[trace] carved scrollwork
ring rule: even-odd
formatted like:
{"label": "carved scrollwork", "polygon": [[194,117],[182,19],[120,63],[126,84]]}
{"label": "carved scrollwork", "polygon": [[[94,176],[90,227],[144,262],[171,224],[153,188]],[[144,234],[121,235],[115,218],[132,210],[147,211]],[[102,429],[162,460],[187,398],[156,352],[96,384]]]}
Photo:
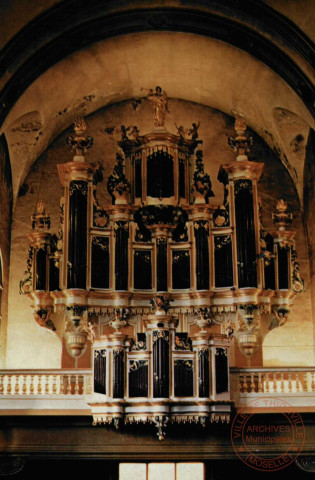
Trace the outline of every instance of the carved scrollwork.
{"label": "carved scrollwork", "polygon": [[228,203],[226,206],[224,205],[219,206],[215,211],[213,215],[213,219],[215,227],[221,227],[228,226],[229,224],[229,208]]}
{"label": "carved scrollwork", "polygon": [[155,330],[157,331],[153,331],[152,340],[154,344],[158,339],[163,339],[167,342],[169,342],[169,332],[166,330]]}
{"label": "carved scrollwork", "polygon": [[220,356],[227,356],[227,349],[225,348],[216,348],[215,351],[215,355]]}
{"label": "carved scrollwork", "polygon": [[178,350],[186,350],[191,351],[192,349],[192,342],[190,338],[187,338],[187,334],[183,333],[176,333],[175,336],[175,349]]}
{"label": "carved scrollwork", "polygon": [[113,348],[113,356],[115,357],[122,356],[124,354],[124,350],[123,347],[117,347]]}
{"label": "carved scrollwork", "polygon": [[120,200],[125,202],[126,204],[127,200],[127,195],[130,191],[130,184],[125,175],[124,169],[125,171],[124,158],[120,153],[116,153],[116,163],[113,169],[113,173],[108,177],[107,186],[108,193],[112,196],[113,203],[118,203],[116,202]]}
{"label": "carved scrollwork", "polygon": [[169,417],[160,415],[158,416],[156,416],[152,419],[158,429],[157,434],[159,440],[163,440],[165,437],[165,430],[169,421]]}
{"label": "carved scrollwork", "polygon": [[207,347],[199,347],[198,349],[197,356],[198,354],[198,359],[201,359],[199,358],[204,357],[206,361],[207,360],[209,359],[209,348]]}
{"label": "carved scrollwork", "polygon": [[102,357],[103,358],[107,357],[106,356],[106,350],[104,349],[100,350],[95,350],[94,353],[94,359]]}
{"label": "carved scrollwork", "polygon": [[299,264],[297,260],[297,253],[295,249],[291,247],[291,253],[292,273],[291,281],[292,283],[292,288],[295,293],[301,293],[305,290],[304,281],[300,275],[300,269]]}
{"label": "carved scrollwork", "polygon": [[116,231],[120,229],[122,229],[126,231],[129,231],[129,222],[123,221],[118,221],[116,222],[115,222],[114,226],[114,230]]}
{"label": "carved scrollwork", "polygon": [[189,250],[178,250],[174,251],[173,259],[173,263],[177,263],[178,262],[184,257],[189,257],[190,255],[190,254]]}
{"label": "carved scrollwork", "polygon": [[199,220],[195,222],[194,223],[194,229],[196,230],[200,230],[198,229],[202,228],[208,232],[209,234],[209,222],[204,220]]}
{"label": "carved scrollwork", "polygon": [[138,225],[139,223],[148,227],[156,225],[166,225],[177,226],[180,224],[185,224],[188,219],[187,213],[179,206],[175,207],[170,205],[149,205],[138,209],[134,216],[135,221]]}
{"label": "carved scrollwork", "polygon": [[229,235],[218,235],[214,237],[215,250],[219,250],[225,246],[231,244],[231,236]]}
{"label": "carved scrollwork", "polygon": [[174,366],[182,367],[183,368],[191,371],[193,368],[193,361],[191,360],[175,359],[174,362]]}
{"label": "carved scrollwork", "polygon": [[234,191],[236,196],[241,190],[247,189],[251,194],[252,192],[252,181],[248,179],[240,179],[234,181]]}
{"label": "carved scrollwork", "polygon": [[202,150],[196,150],[195,170],[193,174],[192,191],[195,198],[195,203],[208,203],[208,198],[214,196],[212,189],[212,184],[210,178],[208,174],[204,172],[203,155]]}
{"label": "carved scrollwork", "polygon": [[142,225],[139,225],[135,233],[135,241],[138,242],[150,242],[152,238],[151,232]]}
{"label": "carved scrollwork", "polygon": [[32,270],[33,256],[33,248],[29,246],[28,252],[28,256],[26,264],[26,269],[24,273],[23,279],[20,281],[19,286],[19,293],[25,295],[29,293],[31,291],[32,287],[32,273],[31,268]]}
{"label": "carved scrollwork", "polygon": [[100,206],[96,197],[96,193],[94,190],[93,201],[93,226],[96,227],[101,228],[105,228],[108,224],[109,219],[108,215],[105,210]]}
{"label": "carved scrollwork", "polygon": [[299,456],[295,461],[296,464],[301,470],[312,473],[315,473],[315,456],[311,456],[309,455],[307,456]]}
{"label": "carved scrollwork", "polygon": [[147,367],[149,364],[150,363],[146,360],[140,360],[136,361],[131,360],[129,364],[129,371],[136,371],[140,369],[140,368]]}
{"label": "carved scrollwork", "polygon": [[144,333],[138,333],[137,340],[137,341],[132,340],[131,346],[130,347],[130,351],[141,351],[146,350],[146,334]]}
{"label": "carved scrollwork", "polygon": [[21,458],[17,457],[1,457],[0,460],[0,476],[13,476],[17,474],[22,471],[25,465],[25,460]]}
{"label": "carved scrollwork", "polygon": [[108,237],[92,236],[92,244],[99,246],[103,251],[107,251],[109,250]]}
{"label": "carved scrollwork", "polygon": [[86,196],[88,191],[88,187],[87,182],[78,180],[79,181],[72,181],[70,182],[69,191],[69,195],[72,196],[75,191],[79,191],[82,195]]}

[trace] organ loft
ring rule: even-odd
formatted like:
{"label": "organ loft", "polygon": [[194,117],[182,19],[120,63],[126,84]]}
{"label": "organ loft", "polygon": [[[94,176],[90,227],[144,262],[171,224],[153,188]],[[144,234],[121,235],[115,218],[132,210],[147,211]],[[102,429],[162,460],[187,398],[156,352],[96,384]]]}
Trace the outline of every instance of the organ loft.
{"label": "organ loft", "polygon": [[[285,199],[280,198],[274,208],[272,232],[265,231],[260,218],[265,207],[258,202],[257,185],[265,163],[250,160],[247,155],[254,146],[243,117],[236,114],[234,135],[228,138],[227,147],[235,151],[235,160],[220,167],[216,180],[222,184],[224,199],[222,204],[215,204],[211,178],[205,170],[198,118],[188,129],[182,127],[180,117],[172,132],[165,130],[165,119],[168,113],[168,98],[161,86],[146,92],[154,113],[151,131],[141,132],[137,126],[119,126],[121,137],[117,144],[116,163],[111,174],[104,180],[101,165],[94,160],[91,149],[88,162],[84,154],[94,145],[83,118],[76,118],[73,133],[66,141],[73,155],[69,162],[57,165],[64,193],[60,201],[60,224],[57,232],[50,233],[50,217],[43,202],[39,201],[33,216],[26,271],[19,290],[30,298],[35,320],[42,327],[55,332],[54,314],[63,314],[63,337],[65,347],[70,356],[78,360],[90,346],[93,369],[93,386],[86,398],[95,424],[113,424],[117,429],[125,423],[149,422],[156,426],[158,438],[163,439],[169,423],[195,422],[207,427],[213,422],[229,422],[231,409],[229,366],[229,351],[232,346],[248,357],[258,353],[267,332],[282,325],[287,321],[294,298],[304,287],[299,271],[292,227],[292,215]],[[104,181],[113,202],[102,206],[97,199],[96,185]]]}

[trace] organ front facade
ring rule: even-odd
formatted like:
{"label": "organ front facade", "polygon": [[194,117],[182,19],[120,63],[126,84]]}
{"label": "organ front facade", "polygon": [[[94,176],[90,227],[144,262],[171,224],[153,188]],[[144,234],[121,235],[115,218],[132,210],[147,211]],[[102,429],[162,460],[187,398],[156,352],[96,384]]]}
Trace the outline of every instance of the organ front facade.
{"label": "organ front facade", "polygon": [[91,344],[93,369],[93,392],[86,397],[95,424],[114,424],[148,422],[156,425],[159,439],[164,437],[169,422],[196,422],[204,426],[212,422],[229,422],[231,410],[229,352],[233,341],[247,358],[257,353],[267,332],[286,323],[295,295],[303,290],[291,226],[292,216],[284,199],[279,198],[273,217],[274,230],[266,233],[261,222],[263,207],[259,202],[257,185],[265,164],[249,160],[248,155],[253,143],[242,115],[235,116],[235,135],[227,139],[236,156],[233,162],[221,165],[217,179],[222,185],[224,199],[222,205],[213,201],[212,182],[204,167],[202,141],[199,137],[197,120],[189,130],[176,125],[176,133],[167,132],[164,122],[167,111],[167,97],[159,86],[147,96],[155,108],[154,127],[151,132],[140,132],[137,126],[120,126],[121,138],[117,143],[116,163],[111,174],[105,180],[112,204],[102,206],[97,199],[96,186],[103,181],[102,168],[99,163],[86,160],[85,152],[93,146],[93,139],[86,134],[86,124],[82,118],[76,119],[73,136],[67,138],[67,144],[74,154],[70,162],[57,165],[64,194],[60,201],[60,225],[57,234],[50,233],[50,219],[42,202],[38,202],[32,221],[27,268],[19,290],[30,297],[36,322],[42,327],[55,331],[54,312],[64,315],[64,346],[73,358],[79,359]]}

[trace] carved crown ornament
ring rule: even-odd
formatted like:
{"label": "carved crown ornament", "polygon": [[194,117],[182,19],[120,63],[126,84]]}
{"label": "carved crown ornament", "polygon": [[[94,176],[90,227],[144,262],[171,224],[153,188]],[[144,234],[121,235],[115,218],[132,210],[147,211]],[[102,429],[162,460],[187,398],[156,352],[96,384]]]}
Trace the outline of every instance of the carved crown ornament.
{"label": "carved crown ornament", "polygon": [[93,160],[93,149],[84,157],[93,144],[84,120],[76,118],[73,135],[66,142],[74,154],[72,161],[57,166],[64,191],[59,206],[59,224],[56,234],[50,232],[50,217],[43,202],[39,202],[31,219],[33,229],[30,235],[25,274],[20,283],[20,292],[31,299],[37,324],[64,338],[63,347],[73,359],[86,358],[90,349],[94,381],[92,391],[87,397],[95,425],[111,424],[117,428],[142,422],[156,425],[158,439],[163,439],[171,423],[196,424],[210,429],[213,422],[228,423],[231,412],[229,369],[229,349],[233,341],[244,356],[261,355],[263,337],[276,328],[286,329],[295,295],[304,291],[294,242],[293,213],[282,199],[277,203],[273,217],[275,231],[267,232],[262,225],[256,186],[264,164],[249,161],[247,155],[253,143],[243,116],[236,116],[235,135],[227,141],[236,153],[234,161],[221,166],[218,177],[223,189],[223,201],[211,203],[214,193],[207,167],[209,161],[201,147],[202,124],[193,118],[189,129],[179,120],[171,132],[166,129],[169,117],[167,93],[160,87],[145,90],[145,97],[132,103],[140,116],[143,102],[151,102],[153,109],[153,130],[146,133],[133,124],[105,128],[106,135],[119,134],[112,170],[104,182],[111,199],[107,204],[99,204],[96,185],[103,181],[103,167]]}

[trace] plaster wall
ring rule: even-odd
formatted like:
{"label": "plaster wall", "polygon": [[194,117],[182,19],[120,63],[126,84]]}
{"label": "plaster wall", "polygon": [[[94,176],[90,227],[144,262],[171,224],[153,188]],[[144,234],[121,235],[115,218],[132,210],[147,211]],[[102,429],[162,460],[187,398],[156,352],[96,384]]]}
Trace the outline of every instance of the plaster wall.
{"label": "plaster wall", "polygon": [[9,156],[5,137],[3,134],[0,138],[0,262],[1,266],[0,279],[3,288],[0,294],[0,368],[3,368],[5,363],[5,354],[7,334],[8,304],[9,267],[10,265],[10,243],[11,221],[12,199],[12,182]]}
{"label": "plaster wall", "polygon": [[[71,161],[72,155],[65,145],[65,138],[72,133],[69,128],[57,138],[40,157],[33,167],[25,182],[25,187],[17,201],[14,217],[12,232],[9,323],[8,327],[7,368],[57,368],[61,366],[61,339],[63,328],[62,316],[53,314],[52,318],[57,328],[57,334],[39,327],[34,321],[28,298],[18,294],[18,285],[25,269],[28,245],[27,235],[32,231],[30,219],[39,198],[45,202],[52,221],[51,232],[57,232],[59,217],[59,200],[63,193],[57,173],[57,164]],[[253,133],[255,144],[251,156],[254,161],[265,161],[264,173],[258,186],[263,208],[263,219],[266,229],[272,228],[271,214],[280,198],[284,198],[289,204],[294,214],[294,227],[297,231],[297,246],[302,276],[306,285],[306,292],[297,297],[289,321],[281,328],[268,334],[266,338],[263,354],[265,365],[313,365],[313,330],[309,289],[308,258],[297,194],[289,174],[281,162],[257,134]],[[200,122],[199,137],[203,142],[205,171],[210,174],[215,197],[210,200],[214,204],[221,204],[223,200],[223,186],[216,180],[220,164],[228,163],[236,157],[227,144],[227,137],[233,133],[233,119],[217,110],[194,103],[170,98],[166,127],[171,133],[176,133],[176,124],[189,128],[193,122]],[[104,205],[112,203],[106,188],[106,179],[112,172],[116,156],[116,143],[120,138],[120,126],[137,125],[142,135],[153,130],[153,105],[147,100],[143,100],[136,110],[132,101],[122,102],[102,109],[87,117],[87,134],[94,138],[94,145],[87,155],[88,160],[102,162],[104,169],[104,180],[97,188],[97,196],[100,204]],[[108,128],[114,128],[113,133],[105,133]],[[246,365],[245,357],[242,364]]]}
{"label": "plaster wall", "polygon": [[[276,107],[294,112],[308,125],[314,125],[314,120],[302,102],[289,86],[265,65],[247,53],[224,42],[194,34],[169,32],[151,32],[125,35],[99,42],[75,52],[46,71],[23,93],[12,109],[3,126],[8,138],[13,175],[13,187],[15,198],[20,187],[34,162],[55,138],[70,125],[77,115],[86,116],[110,104],[145,95],[141,87],[152,88],[155,81],[165,89],[170,97],[189,100],[218,109],[229,115],[235,110],[244,114],[249,125],[273,148],[277,149],[295,181],[301,197],[302,187],[300,172],[304,161],[296,161],[294,156],[285,159],[285,152],[272,112]],[[27,124],[38,126],[38,131],[21,132],[21,127],[27,117]],[[301,133],[297,125],[293,136]]]}

